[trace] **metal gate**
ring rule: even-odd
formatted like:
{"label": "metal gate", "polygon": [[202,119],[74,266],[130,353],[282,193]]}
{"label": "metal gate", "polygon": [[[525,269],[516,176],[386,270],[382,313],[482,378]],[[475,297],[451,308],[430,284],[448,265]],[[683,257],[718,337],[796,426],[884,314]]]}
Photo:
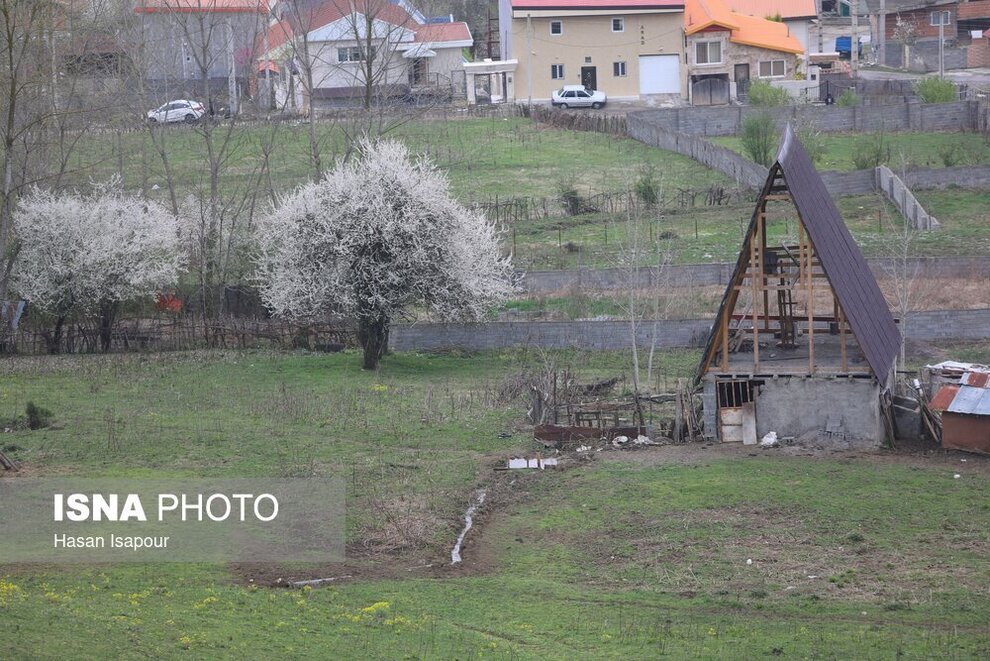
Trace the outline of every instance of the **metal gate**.
{"label": "metal gate", "polygon": [[729,103],[729,83],[727,79],[723,78],[706,78],[692,84],[692,105],[724,105]]}

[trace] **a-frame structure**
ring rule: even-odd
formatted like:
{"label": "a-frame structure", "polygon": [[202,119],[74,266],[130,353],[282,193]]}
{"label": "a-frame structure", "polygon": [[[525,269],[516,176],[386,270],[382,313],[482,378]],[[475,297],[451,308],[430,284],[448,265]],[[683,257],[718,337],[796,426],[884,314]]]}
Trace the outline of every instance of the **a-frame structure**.
{"label": "a-frame structure", "polygon": [[726,441],[753,442],[768,431],[797,437],[811,432],[874,444],[882,438],[879,394],[888,384],[902,339],[881,290],[800,141],[789,126],[756,204],[732,278],[725,292],[699,367],[699,379],[704,382],[706,435]]}

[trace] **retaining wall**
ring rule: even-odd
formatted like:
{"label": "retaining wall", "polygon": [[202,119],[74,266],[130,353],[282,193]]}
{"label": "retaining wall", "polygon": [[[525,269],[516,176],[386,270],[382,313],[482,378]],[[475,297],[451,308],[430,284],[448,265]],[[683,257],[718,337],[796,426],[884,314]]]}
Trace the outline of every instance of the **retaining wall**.
{"label": "retaining wall", "polygon": [[[390,349],[400,351],[450,349],[481,350],[514,347],[572,348],[595,350],[620,350],[630,348],[630,324],[625,321],[534,321],[530,322],[498,322],[467,324],[405,324],[393,326],[390,332]],[[977,310],[913,312],[905,326],[905,336],[914,340],[982,339],[990,337],[990,309]],[[657,322],[657,346],[662,348],[701,347],[707,339],[713,319],[690,319],[686,320],[665,320]],[[649,348],[653,321],[642,321],[637,326],[637,345]]]}
{"label": "retaining wall", "polygon": [[[614,268],[606,269],[584,269],[545,271],[531,271],[523,274],[520,284],[523,290],[531,294],[545,294],[570,291],[590,291],[624,289],[631,285],[635,288],[647,288],[659,285],[675,287],[725,285],[731,277],[735,263],[711,263],[667,266],[659,275],[654,269],[643,267],[632,273],[627,269]],[[917,265],[919,277],[938,278],[990,278],[990,256],[909,258],[911,272]],[[868,258],[868,263],[877,279],[886,279],[892,270],[892,258]]]}

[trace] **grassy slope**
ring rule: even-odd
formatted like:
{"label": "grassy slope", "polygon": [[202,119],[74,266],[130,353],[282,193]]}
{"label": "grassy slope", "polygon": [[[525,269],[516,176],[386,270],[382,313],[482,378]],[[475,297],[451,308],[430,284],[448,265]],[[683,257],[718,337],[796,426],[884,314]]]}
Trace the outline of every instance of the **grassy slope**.
{"label": "grassy slope", "polygon": [[[437,166],[449,173],[453,193],[464,202],[494,198],[555,196],[560,180],[573,180],[581,192],[625,191],[631,187],[637,165],[648,162],[664,169],[669,185],[704,189],[711,183],[727,183],[727,179],[686,157],[657,150],[630,139],[544,127],[524,119],[489,118],[442,121],[416,121],[401,125],[386,135],[404,142],[413,153],[428,155]],[[268,127],[248,124],[234,129],[229,158],[224,162],[224,191],[268,187],[268,179],[257,181],[263,140],[273,142],[271,183],[280,193],[290,190],[310,177],[307,125],[286,123]],[[146,133],[136,132],[122,136],[120,143],[105,136],[86,136],[78,152],[76,180],[81,184],[119,172],[122,154],[126,187],[140,188],[142,175],[142,150],[146,155],[150,176],[149,183],[161,186],[157,194],[164,195],[165,181],[158,158]],[[206,160],[203,136],[194,128],[182,126],[164,130],[166,148],[181,196],[206,185]],[[325,166],[332,165],[335,156],[342,154],[343,135],[331,124],[321,124],[318,131]]]}
{"label": "grassy slope", "polygon": [[[990,653],[986,623],[990,513],[985,501],[988,479],[976,464],[957,464],[965,479],[953,480],[947,466],[771,456],[708,457],[700,447],[684,461],[664,461],[680,451],[669,447],[644,464],[630,454],[560,473],[517,476],[514,498],[496,515],[487,514],[466,553],[487,558],[488,573],[439,579],[365,580],[326,589],[295,591],[244,586],[221,567],[179,564],[57,569],[0,567],[0,619],[9,635],[0,636],[0,657],[168,657],[507,658],[714,656],[752,657],[775,653],[804,657],[979,657]],[[227,352],[221,355],[132,356],[115,363],[92,357],[7,362],[0,392],[0,417],[14,416],[30,398],[53,409],[63,429],[5,434],[2,441],[37,474],[140,475],[271,475],[358,471],[349,502],[350,535],[376,534],[365,500],[384,465],[389,493],[434,498],[441,543],[404,556],[409,565],[442,558],[485,455],[529,446],[521,433],[504,441],[495,437],[521,415],[521,406],[494,406],[483,397],[502,377],[538,363],[532,354],[507,352],[476,357],[399,355],[390,357],[380,375],[360,372],[356,355],[318,356]],[[621,355],[595,354],[556,355],[560,364],[578,365],[582,378],[617,373],[627,363]],[[693,351],[663,355],[665,373],[686,375],[697,358]],[[118,445],[108,445],[106,410],[123,422]]]}
{"label": "grassy slope", "polygon": [[[890,160],[888,165],[896,171],[903,166],[909,167],[940,168],[947,165],[942,153],[948,153],[960,160],[955,165],[985,164],[990,162],[990,145],[978,134],[969,133],[925,132],[889,132],[883,135],[884,145],[889,146]],[[857,169],[853,159],[855,154],[875,144],[875,133],[862,134],[826,134],[822,136],[827,148],[824,156],[817,166],[822,170],[851,171]],[[739,153],[745,154],[738,136],[718,136],[710,139]]]}

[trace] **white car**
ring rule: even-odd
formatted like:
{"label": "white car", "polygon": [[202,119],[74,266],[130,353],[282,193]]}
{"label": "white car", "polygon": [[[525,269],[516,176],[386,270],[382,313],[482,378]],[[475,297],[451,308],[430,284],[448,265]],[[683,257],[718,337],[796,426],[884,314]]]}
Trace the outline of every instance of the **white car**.
{"label": "white car", "polygon": [[162,123],[183,122],[192,123],[200,119],[206,112],[206,108],[200,103],[196,101],[186,100],[175,100],[164,104],[158,108],[148,112],[147,117],[149,122],[154,123]]}
{"label": "white car", "polygon": [[599,90],[589,90],[581,85],[566,85],[562,88],[552,92],[552,105],[565,109],[572,107],[590,107],[596,109],[603,107],[607,101],[607,97],[605,93]]}

